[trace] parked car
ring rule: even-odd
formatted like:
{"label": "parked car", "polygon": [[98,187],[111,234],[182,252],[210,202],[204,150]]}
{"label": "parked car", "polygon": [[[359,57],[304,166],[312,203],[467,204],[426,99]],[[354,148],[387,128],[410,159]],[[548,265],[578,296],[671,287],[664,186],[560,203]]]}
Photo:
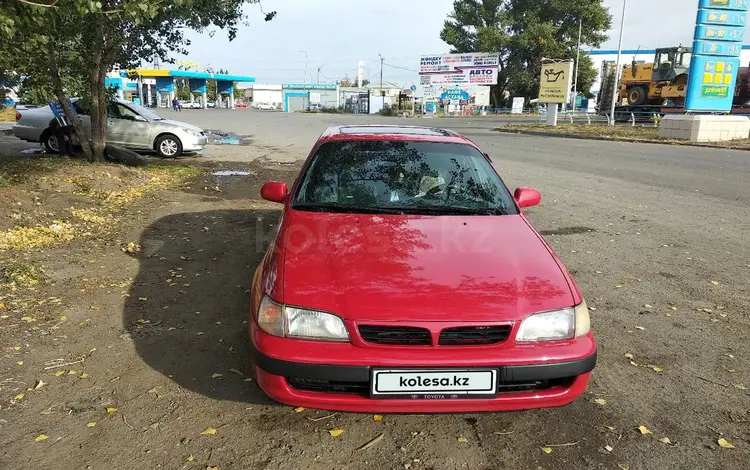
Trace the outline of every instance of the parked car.
{"label": "parked car", "polygon": [[206,106],[208,108],[214,108],[216,107],[216,103],[213,101],[207,101]]}
{"label": "parked car", "polygon": [[257,109],[262,110],[275,110],[276,108],[273,104],[267,103],[258,103],[256,107]]}
{"label": "parked car", "polygon": [[235,104],[235,108],[242,109],[244,109],[248,107],[247,104],[240,102]]}
{"label": "parked car", "polygon": [[192,101],[180,100],[179,102],[181,107],[185,109],[202,109],[202,106],[200,102]]}
{"label": "parked car", "polygon": [[[175,158],[186,152],[199,152],[206,146],[207,138],[203,130],[193,125],[178,121],[163,119],[150,110],[132,102],[116,100],[108,106],[108,125],[107,142],[140,151],[154,151],[164,158]],[[43,143],[49,153],[58,153],[58,145],[51,126],[55,118],[50,106],[30,109],[17,112],[15,124],[12,129],[15,136],[23,140]],[[81,118],[84,126],[90,129],[90,117],[79,106],[77,98],[70,100]],[[74,136],[74,144],[81,145]]]}
{"label": "parked car", "polygon": [[294,183],[268,182],[260,188],[263,199],[283,204],[283,217],[252,280],[249,319],[250,350],[259,387],[270,397],[286,405],[356,412],[469,412],[515,410],[566,405],[584,393],[597,360],[597,345],[590,329],[587,303],[559,258],[525,217],[523,209],[539,204],[542,196],[533,188],[519,188],[511,193],[485,154],[469,139],[452,131],[406,126],[345,126],[328,128],[317,141]]}

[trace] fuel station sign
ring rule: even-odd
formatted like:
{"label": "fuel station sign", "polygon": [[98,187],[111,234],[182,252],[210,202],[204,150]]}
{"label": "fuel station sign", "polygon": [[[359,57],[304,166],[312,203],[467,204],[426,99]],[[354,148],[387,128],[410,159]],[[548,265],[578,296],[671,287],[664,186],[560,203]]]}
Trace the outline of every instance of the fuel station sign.
{"label": "fuel station sign", "polygon": [[690,67],[688,86],[685,103],[685,110],[692,112],[729,112],[732,108],[735,87],[740,63],[739,58],[742,47],[750,0],[699,0],[699,7],[693,45],[693,54]]}

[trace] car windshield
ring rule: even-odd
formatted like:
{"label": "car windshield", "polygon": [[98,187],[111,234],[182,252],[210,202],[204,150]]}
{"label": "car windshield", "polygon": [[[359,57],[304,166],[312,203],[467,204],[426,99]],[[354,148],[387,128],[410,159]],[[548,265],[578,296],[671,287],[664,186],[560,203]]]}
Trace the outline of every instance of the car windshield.
{"label": "car windshield", "polygon": [[507,188],[481,152],[468,144],[388,140],[351,140],[325,143],[320,147],[311,161],[292,203],[292,209],[332,212],[435,214],[475,214],[498,215],[517,213],[511,196]]}
{"label": "car windshield", "polygon": [[152,111],[138,104],[129,101],[126,105],[146,119],[154,121],[163,120],[163,119]]}

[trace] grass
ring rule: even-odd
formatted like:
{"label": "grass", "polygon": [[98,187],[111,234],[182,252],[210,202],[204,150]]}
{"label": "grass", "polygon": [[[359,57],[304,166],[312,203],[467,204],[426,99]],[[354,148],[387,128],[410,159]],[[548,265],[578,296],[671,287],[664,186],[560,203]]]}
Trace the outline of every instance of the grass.
{"label": "grass", "polygon": [[13,223],[0,230],[0,251],[18,251],[22,252],[64,244],[80,238],[102,237],[120,228],[122,215],[138,201],[151,193],[180,188],[188,181],[199,176],[203,170],[198,167],[176,164],[160,163],[141,168],[131,168],[110,164],[90,164],[82,161],[57,158],[0,158],[0,190],[3,196],[0,200],[11,201],[25,200],[30,192],[41,195],[38,203],[30,208],[12,205],[7,206]]}
{"label": "grass", "polygon": [[0,107],[0,122],[15,122],[16,109],[14,105],[10,107]]}
{"label": "grass", "polygon": [[658,128],[651,126],[628,126],[624,125],[610,126],[603,124],[577,124],[561,123],[555,127],[551,127],[544,124],[512,124],[494,129],[497,131],[509,133],[541,133],[561,137],[569,137],[587,139],[597,139],[628,142],[644,142],[677,145],[695,145],[707,147],[730,149],[750,150],[750,139],[746,139],[722,142],[715,142],[699,143],[680,140],[666,139],[658,137]]}

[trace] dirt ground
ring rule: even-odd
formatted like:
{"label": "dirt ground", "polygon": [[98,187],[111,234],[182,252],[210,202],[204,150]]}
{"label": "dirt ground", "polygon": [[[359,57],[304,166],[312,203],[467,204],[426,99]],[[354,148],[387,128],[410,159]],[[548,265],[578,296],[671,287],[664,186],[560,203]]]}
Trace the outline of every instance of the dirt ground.
{"label": "dirt ground", "polygon": [[[585,396],[563,408],[496,414],[448,415],[370,415],[294,409],[268,401],[253,382],[247,351],[247,288],[277,221],[280,207],[258,199],[259,185],[268,180],[292,181],[299,169],[298,156],[275,149],[275,159],[260,156],[251,162],[188,159],[142,172],[111,166],[91,167],[38,162],[30,179],[19,176],[12,160],[0,163],[0,259],[3,275],[0,297],[0,468],[19,469],[59,468],[246,469],[601,469],[745,469],[750,458],[750,287],[750,263],[745,212],[722,213],[719,220],[694,220],[700,230],[680,231],[679,211],[645,206],[638,199],[619,201],[615,212],[610,202],[625,190],[605,180],[609,193],[575,192],[554,186],[557,175],[538,176],[526,166],[501,161],[496,166],[512,179],[549,179],[552,195],[528,215],[563,258],[592,306],[592,323],[601,348],[592,383]],[[213,177],[217,169],[247,171],[247,176]],[[358,448],[382,435],[376,443],[363,451]],[[712,203],[708,199],[698,204],[708,211]],[[327,431],[344,430],[337,438]]]}

